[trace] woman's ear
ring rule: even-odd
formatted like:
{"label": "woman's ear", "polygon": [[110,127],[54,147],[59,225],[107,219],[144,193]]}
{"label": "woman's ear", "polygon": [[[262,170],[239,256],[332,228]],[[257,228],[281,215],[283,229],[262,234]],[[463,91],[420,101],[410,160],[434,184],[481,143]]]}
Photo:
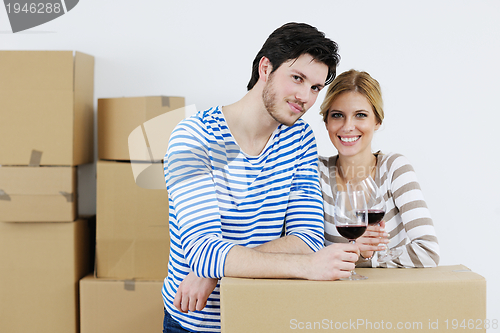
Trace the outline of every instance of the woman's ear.
{"label": "woman's ear", "polygon": [[376,131],[381,127],[382,123],[380,122],[378,122],[375,127],[375,131]]}
{"label": "woman's ear", "polygon": [[260,60],[259,65],[259,79],[262,79],[266,83],[272,71],[272,65],[270,61],[267,57],[263,56]]}

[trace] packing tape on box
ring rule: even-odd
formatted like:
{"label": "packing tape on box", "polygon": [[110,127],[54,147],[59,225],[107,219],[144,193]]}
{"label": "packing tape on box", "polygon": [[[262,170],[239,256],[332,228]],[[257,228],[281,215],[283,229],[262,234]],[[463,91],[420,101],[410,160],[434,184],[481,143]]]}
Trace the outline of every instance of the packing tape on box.
{"label": "packing tape on box", "polygon": [[31,167],[36,167],[40,166],[41,163],[42,151],[32,150],[30,158],[29,165]]}
{"label": "packing tape on box", "polygon": [[124,283],[124,289],[128,291],[135,291],[135,281],[133,280],[125,280]]}
{"label": "packing tape on box", "polygon": [[0,200],[11,201],[11,198],[4,190],[0,189]]}
{"label": "packing tape on box", "polygon": [[162,107],[166,107],[164,106],[170,107],[170,97],[165,96],[161,96]]}
{"label": "packing tape on box", "polygon": [[60,194],[66,198],[67,202],[73,202],[73,193],[63,192],[65,191],[59,191]]}

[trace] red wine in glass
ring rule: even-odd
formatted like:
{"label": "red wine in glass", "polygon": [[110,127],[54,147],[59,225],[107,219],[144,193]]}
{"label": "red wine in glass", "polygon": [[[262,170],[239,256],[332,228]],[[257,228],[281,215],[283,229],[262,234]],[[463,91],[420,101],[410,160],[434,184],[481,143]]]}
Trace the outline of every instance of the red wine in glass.
{"label": "red wine in glass", "polygon": [[366,229],[366,225],[337,225],[336,228],[340,235],[349,240],[349,241],[354,240],[362,236]]}
{"label": "red wine in glass", "polygon": [[[349,243],[354,244],[357,238],[363,235],[366,230],[368,223],[368,210],[365,197],[363,193],[354,191],[351,197],[347,192],[338,191],[336,195],[334,217],[334,223],[339,234],[349,241]],[[352,269],[350,277],[342,280],[362,280],[367,278],[367,277],[359,275]]]}
{"label": "red wine in glass", "polygon": [[385,214],[385,212],[384,210],[374,209],[368,209],[368,224],[371,225],[375,225],[379,223],[383,218]]}
{"label": "red wine in glass", "polygon": [[[377,225],[383,218],[385,214],[385,210],[379,209],[368,209],[368,225]],[[358,211],[357,214],[363,214],[366,212],[364,211]]]}

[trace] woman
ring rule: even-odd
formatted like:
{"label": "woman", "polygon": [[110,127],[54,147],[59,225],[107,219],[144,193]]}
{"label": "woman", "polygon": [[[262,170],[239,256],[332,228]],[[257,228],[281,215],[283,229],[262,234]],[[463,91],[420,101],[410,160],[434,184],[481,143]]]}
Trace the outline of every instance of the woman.
{"label": "woman", "polygon": [[[381,227],[368,227],[364,235],[357,240],[361,255],[357,266],[374,267],[433,267],[439,264],[439,247],[433,224],[414,171],[408,160],[400,154],[372,153],[371,146],[373,135],[381,126],[384,116],[380,84],[367,73],[351,70],[339,75],[331,84],[321,108],[322,115],[331,140],[339,154],[331,157],[320,157],[320,168],[325,214],[325,244],[347,241],[337,233],[333,220],[334,202],[337,191],[346,191],[346,183],[356,177],[372,177],[383,193],[386,200],[387,208]],[[400,257],[387,263],[377,263],[377,250],[381,249],[379,243],[388,243],[389,248],[402,247],[403,253]]]}

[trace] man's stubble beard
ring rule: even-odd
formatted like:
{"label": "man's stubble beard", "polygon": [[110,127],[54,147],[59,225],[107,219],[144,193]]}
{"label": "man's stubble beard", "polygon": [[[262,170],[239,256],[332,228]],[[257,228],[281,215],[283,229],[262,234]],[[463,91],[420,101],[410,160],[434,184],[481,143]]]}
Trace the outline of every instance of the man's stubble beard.
{"label": "man's stubble beard", "polygon": [[[276,107],[276,93],[274,90],[273,78],[272,80],[273,75],[271,74],[263,90],[262,97],[264,105],[270,116],[277,122],[286,126],[291,126],[301,117],[298,117],[291,121],[285,117],[281,116],[280,115]],[[293,101],[298,104],[300,104],[303,108],[303,103],[297,101]]]}

